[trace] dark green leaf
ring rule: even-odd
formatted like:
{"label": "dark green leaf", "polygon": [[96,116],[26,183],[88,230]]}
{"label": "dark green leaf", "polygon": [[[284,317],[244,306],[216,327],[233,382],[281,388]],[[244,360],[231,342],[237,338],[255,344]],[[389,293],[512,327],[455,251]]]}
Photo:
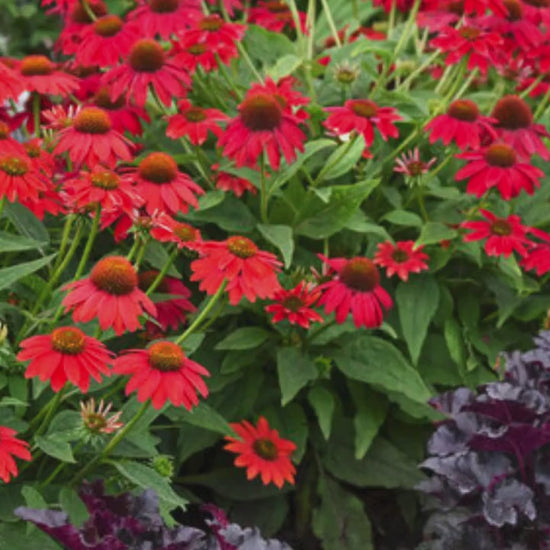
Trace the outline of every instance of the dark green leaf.
{"label": "dark green leaf", "polygon": [[202,428],[225,435],[234,435],[233,431],[225,419],[215,410],[206,403],[202,401],[198,406],[189,411],[182,408],[171,408],[169,411],[169,417],[173,420],[178,420]]}
{"label": "dark green leaf", "polygon": [[294,241],[291,227],[284,225],[274,225],[258,224],[257,228],[264,237],[267,240],[281,251],[284,260],[285,268],[288,268],[291,264],[294,251]]}
{"label": "dark green leaf", "polygon": [[351,143],[343,143],[335,149],[326,161],[325,168],[321,171],[323,180],[327,180],[334,179],[345,174],[354,168],[360,159],[365,148],[365,142],[363,136],[359,134],[355,140]]}
{"label": "dark green leaf", "polygon": [[15,265],[7,268],[0,269],[0,290],[12,287],[15,282],[24,277],[36,271],[49,264],[54,257],[58,255],[55,253],[40,259]]}
{"label": "dark green leaf", "polygon": [[260,346],[262,344],[267,340],[270,334],[268,331],[258,327],[244,327],[236,330],[228,335],[215,346],[215,349],[220,350],[240,350],[253,349]]}
{"label": "dark green leaf", "polygon": [[10,220],[21,234],[35,241],[42,243],[49,243],[50,241],[49,233],[44,225],[30,210],[18,203],[8,203],[5,204],[4,212]]}
{"label": "dark green leaf", "polygon": [[277,366],[279,382],[281,389],[281,402],[283,406],[290,402],[303,387],[309,382],[317,377],[318,373],[317,369],[315,365],[308,356],[304,355],[300,350],[294,347],[284,347],[277,350]]}
{"label": "dark green leaf", "polygon": [[256,225],[257,221],[246,205],[241,201],[232,195],[227,194],[222,202],[204,211],[200,210],[187,214],[186,218],[192,222],[199,221],[213,223],[225,230],[229,232],[248,233],[252,231]]}
{"label": "dark green leaf", "polygon": [[64,462],[72,463],[76,462],[73,455],[71,446],[63,439],[58,438],[53,435],[48,435],[46,436],[36,436],[35,440],[38,447],[46,454]]}
{"label": "dark green leaf", "polygon": [[428,222],[422,228],[420,236],[417,241],[417,245],[426,245],[439,243],[441,241],[454,239],[458,234],[456,230],[450,228],[444,224],[436,222]]}
{"label": "dark green leaf", "polygon": [[24,548],[26,550],[62,550],[62,547],[41,531],[33,526],[32,532],[29,534],[27,531],[27,525],[22,522],[16,523],[0,523],[0,549],[13,550]]}
{"label": "dark green leaf", "polygon": [[0,232],[0,253],[29,250],[40,248],[46,246],[47,242],[42,242],[4,232]]}
{"label": "dark green leaf", "polygon": [[59,495],[59,502],[62,508],[69,516],[71,523],[77,526],[81,526],[88,518],[89,514],[84,504],[78,495],[75,489],[68,486],[61,488]]}
{"label": "dark green leaf", "polygon": [[27,485],[22,488],[21,493],[25,500],[26,506],[32,508],[39,509],[43,509],[48,508],[48,505],[39,491],[33,487]]}
{"label": "dark green leaf", "polygon": [[422,226],[422,219],[415,213],[403,210],[393,210],[384,216],[382,219],[390,222],[396,225],[411,226],[418,227]]}
{"label": "dark green leaf", "polygon": [[311,389],[308,393],[308,400],[315,412],[322,432],[325,439],[328,440],[330,436],[335,405],[335,401],[331,392],[322,386],[318,386]]}

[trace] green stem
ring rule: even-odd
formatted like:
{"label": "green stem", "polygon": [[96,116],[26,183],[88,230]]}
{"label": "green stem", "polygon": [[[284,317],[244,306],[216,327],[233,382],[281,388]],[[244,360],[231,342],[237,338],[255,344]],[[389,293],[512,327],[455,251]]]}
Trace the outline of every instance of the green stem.
{"label": "green stem", "polygon": [[322,182],[324,175],[342,160],[351,148],[357,139],[357,135],[353,135],[348,141],[346,145],[342,150],[340,154],[334,161],[329,164],[325,164],[315,179],[314,186],[318,185]]}
{"label": "green stem", "polygon": [[134,262],[134,266],[136,270],[136,271],[140,269],[139,268],[143,260],[147,247],[147,245],[149,241],[149,238],[150,237],[146,236],[141,240],[141,244],[137,251],[136,258]]}
{"label": "green stem", "polygon": [[54,265],[53,270],[55,272],[62,261],[64,257],[64,253],[69,241],[70,231],[74,222],[75,218],[74,214],[69,214],[66,218],[64,225],[62,234],[61,238],[61,242],[59,246],[59,254]]}
{"label": "green stem", "polygon": [[72,486],[82,479],[90,469],[98,463],[106,459],[120,442],[131,430],[142,417],[149,408],[149,401],[147,399],[139,410],[132,418],[111,440],[105,447],[101,453],[97,455],[82,468],[72,479],[69,484]]}
{"label": "green stem", "polygon": [[315,330],[311,332],[308,338],[308,343],[312,343],[319,335],[329,328],[335,324],[335,320],[334,319],[332,320],[327,322],[327,321]]}
{"label": "green stem", "polygon": [[548,102],[550,98],[550,87],[549,87],[542,100],[539,104],[533,116],[534,120],[536,120],[543,114],[545,109],[546,109]]}
{"label": "green stem", "polygon": [[227,282],[228,281],[224,280],[217,291],[212,297],[206,305],[199,314],[190,325],[175,342],[177,345],[181,345],[184,340],[195,331],[202,321],[205,319],[212,309],[225,290]]}
{"label": "green stem", "polygon": [[260,163],[260,216],[263,224],[268,224],[268,202],[269,196],[267,186],[266,176],[265,169],[265,160],[264,155],[262,153]]}
{"label": "green stem", "polygon": [[524,90],[523,91],[519,96],[519,97],[523,99],[527,97],[532,90],[541,82],[546,75],[542,72],[532,83],[531,85]]}
{"label": "green stem", "polygon": [[417,76],[424,72],[424,70],[430,66],[435,59],[439,56],[439,52],[435,52],[430,56],[429,56],[427,60],[416,69],[397,87],[395,91],[399,91],[402,88],[408,89],[411,83],[415,80]]}
{"label": "green stem", "polygon": [[320,0],[330,29],[335,42],[338,47],[341,47],[342,44],[339,35],[329,6],[327,0]]}
{"label": "green stem", "polygon": [[[58,465],[46,480],[40,483],[39,487],[44,488],[53,482],[55,479],[67,465],[66,461],[58,464]],[[73,450],[73,454],[80,450],[84,445],[84,441],[79,441]]]}
{"label": "green stem", "polygon": [[4,195],[0,200],[0,218],[2,217],[6,202],[6,195]]}
{"label": "green stem", "polygon": [[35,134],[38,138],[41,136],[40,115],[40,96],[37,92],[33,92],[33,100],[32,104],[33,114],[34,126]]}
{"label": "green stem", "polygon": [[132,261],[133,258],[137,251],[142,239],[139,235],[135,234],[134,237],[134,241],[132,246],[126,257],[127,261]]}
{"label": "green stem", "polygon": [[[33,433],[33,437],[39,436],[44,432],[47,427],[50,420],[61,402],[68,387],[68,384],[66,383],[55,396],[42,411],[33,419],[29,425],[29,430],[37,423],[41,416],[44,416],[44,418],[37,429]],[[44,411],[44,414],[41,413]]]}
{"label": "green stem", "polygon": [[156,289],[162,281],[164,277],[170,268],[178,254],[177,246],[167,260],[164,265],[162,269],[158,274],[146,292],[147,296],[151,295]]}
{"label": "green stem", "polygon": [[98,203],[96,209],[89,236],[88,237],[83,254],[81,258],[73,279],[75,281],[79,279],[83,272],[90,255],[96,237],[98,232],[100,220],[100,214],[101,208]]}
{"label": "green stem", "polygon": [[429,221],[429,216],[425,205],[423,191],[423,187],[421,184],[417,189],[417,199],[422,217],[425,223]]}
{"label": "green stem", "polygon": [[237,48],[241,56],[249,67],[255,78],[257,80],[262,84],[264,84],[264,80],[254,65],[250,57],[243,46],[241,42],[236,42]]}
{"label": "green stem", "polygon": [[86,13],[90,18],[93,22],[97,20],[97,18],[90,6],[88,0],[80,0],[80,2],[83,8]]}

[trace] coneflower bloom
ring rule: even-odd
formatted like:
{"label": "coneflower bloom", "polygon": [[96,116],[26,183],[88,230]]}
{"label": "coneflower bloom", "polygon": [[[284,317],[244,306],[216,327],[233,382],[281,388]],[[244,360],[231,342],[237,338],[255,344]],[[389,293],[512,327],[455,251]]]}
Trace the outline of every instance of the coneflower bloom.
{"label": "coneflower bloom", "polygon": [[[241,0],[222,0],[222,3],[230,17],[234,17],[234,10],[243,10],[243,5]],[[209,4],[217,6],[217,0],[207,0]]]}
{"label": "coneflower bloom", "polygon": [[231,427],[238,437],[224,436],[228,442],[223,448],[238,455],[234,462],[235,466],[246,468],[247,479],[251,480],[259,474],[264,485],[272,482],[280,489],[286,481],[294,485],[295,468],[291,461],[291,456],[297,447],[292,441],[280,437],[277,430],[271,429],[265,417],[260,417],[256,426],[245,420],[238,423],[230,423]]}
{"label": "coneflower bloom", "polygon": [[5,102],[5,100],[10,99],[16,100],[19,95],[23,90],[23,88],[20,80],[15,72],[0,61],[0,104]]}
{"label": "coneflower bloom", "polygon": [[413,149],[414,150],[402,154],[401,157],[396,158],[395,163],[394,172],[401,173],[411,178],[417,178],[427,173],[437,159],[434,157],[427,162],[421,161],[418,147]]}
{"label": "coneflower bloom", "polygon": [[160,242],[175,242],[179,248],[187,248],[194,249],[194,243],[202,241],[200,231],[186,222],[177,221],[167,214],[163,212],[156,216],[152,221],[150,232],[151,237]]}
{"label": "coneflower bloom", "polygon": [[272,322],[276,323],[286,319],[290,324],[295,325],[297,324],[308,330],[312,322],[316,322],[320,323],[324,321],[323,317],[313,309],[321,294],[317,287],[311,284],[301,281],[297,286],[290,290],[283,289],[277,290],[274,294],[273,299],[276,303],[270,304],[265,307],[265,312],[273,314]]}
{"label": "coneflower bloom", "polygon": [[159,36],[163,39],[167,39],[171,36],[192,25],[192,23],[200,19],[203,15],[201,7],[200,0],[142,0],[138,3],[138,7],[128,14],[129,19],[136,23],[144,36],[153,38]]}
{"label": "coneflower bloom", "polygon": [[5,155],[25,156],[26,152],[22,144],[11,136],[12,130],[7,122],[0,121],[0,154]]}
{"label": "coneflower bloom", "polygon": [[213,53],[205,43],[196,43],[192,37],[188,37],[184,34],[181,34],[176,41],[172,43],[172,47],[170,54],[174,64],[185,68],[192,75],[196,70],[197,66],[201,66],[204,71],[209,72],[215,70],[218,66],[218,61]]}
{"label": "coneflower bloom", "polygon": [[233,192],[238,197],[240,197],[247,191],[253,194],[257,194],[257,189],[251,182],[244,178],[223,171],[219,171],[216,176],[216,188],[228,192]]}
{"label": "coneflower bloom", "polygon": [[29,200],[38,200],[40,191],[45,191],[49,188],[46,183],[45,176],[38,171],[26,154],[20,154],[0,153],[0,197],[6,197],[11,202]]}
{"label": "coneflower bloom", "polygon": [[111,120],[106,111],[97,107],[85,107],[76,114],[68,126],[60,130],[57,135],[58,141],[54,151],[55,155],[67,152],[72,162],[78,167],[85,164],[90,168],[100,163],[113,167],[119,160],[128,161],[132,159],[131,148],[133,144],[118,132],[113,129]]}
{"label": "coneflower bloom", "polygon": [[487,135],[493,138],[497,135],[491,124],[497,120],[481,115],[477,106],[473,101],[466,99],[460,99],[452,102],[447,110],[446,114],[438,115],[425,126],[425,129],[430,132],[429,142],[434,143],[440,138],[444,145],[449,145],[453,140],[462,151],[468,148],[479,149],[481,145],[483,136]]}
{"label": "coneflower bloom", "polygon": [[[194,312],[197,308],[188,300],[191,296],[191,291],[178,279],[168,276],[164,276],[154,291],[156,293],[169,294],[171,297],[155,303],[157,313],[154,318],[164,332],[171,328],[176,331],[180,325],[185,323],[187,318],[187,314]],[[139,274],[139,288],[145,292],[157,278],[159,272],[155,270],[149,270]]]}
{"label": "coneflower bloom", "polygon": [[197,195],[205,194],[203,189],[199,186],[186,174],[179,171],[176,163],[172,157],[166,153],[157,152],[150,154],[141,161],[136,170],[129,170],[125,175],[126,180],[134,182],[136,192],[143,198],[145,210],[151,215],[156,212],[165,212],[173,214],[178,212],[187,213],[190,206],[198,207]]}
{"label": "coneflower bloom", "polygon": [[280,269],[281,264],[273,254],[261,250],[248,238],[241,236],[232,236],[225,241],[219,242],[210,241],[198,243],[194,248],[199,252],[200,257],[191,263],[191,280],[200,282],[199,288],[211,296],[217,292],[224,280],[228,281],[226,289],[229,295],[229,303],[237,306],[243,295],[251,302],[255,302],[256,298],[271,298],[280,287],[276,274]]}
{"label": "coneflower bloom", "polygon": [[32,165],[38,172],[41,172],[50,178],[52,177],[56,166],[56,161],[53,155],[45,149],[43,140],[37,138],[33,138],[23,143],[23,146]]}
{"label": "coneflower bloom", "polygon": [[67,96],[78,88],[79,84],[78,78],[74,76],[58,70],[53,62],[43,55],[31,55],[22,59],[20,63],[16,66],[20,75],[21,84],[25,90],[41,94]]}
{"label": "coneflower bloom", "polygon": [[127,56],[132,46],[140,36],[140,30],[136,25],[125,24],[123,20],[116,15],[109,14],[99,18],[90,25],[85,27],[80,35],[80,40],[74,53],[76,62],[83,66],[92,66],[107,67],[117,64],[120,58]]}
{"label": "coneflower bloom", "polygon": [[326,313],[329,314],[335,311],[335,319],[338,324],[343,323],[351,312],[355,326],[360,327],[375,328],[381,325],[383,321],[384,311],[389,309],[394,305],[390,296],[380,285],[380,274],[373,261],[365,257],[343,258],[328,258],[320,256],[329,266],[333,279],[323,283],[318,287],[323,293],[317,305],[324,305]]}
{"label": "coneflower bloom", "polygon": [[[259,0],[255,7],[250,8],[248,14],[248,20],[249,22],[263,27],[268,30],[275,32],[281,32],[287,27],[294,30],[296,27],[290,8],[285,0]],[[306,16],[303,12],[298,11],[300,25],[302,32],[306,32]]]}
{"label": "coneflower bloom", "polygon": [[330,114],[323,124],[326,128],[335,134],[341,136],[354,131],[360,134],[364,137],[366,147],[369,148],[374,143],[374,129],[376,128],[385,142],[391,137],[396,139],[399,135],[398,129],[394,124],[395,121],[402,120],[393,107],[380,107],[373,101],[366,99],[352,99],[346,101],[343,107],[326,107],[325,110]]}
{"label": "coneflower bloom", "polygon": [[514,149],[521,157],[530,158],[533,154],[537,154],[545,160],[550,160],[550,152],[541,139],[543,137],[550,137],[550,135],[544,126],[533,122],[533,116],[529,105],[517,95],[507,95],[500,99],[495,106],[491,115],[497,121],[496,126],[498,133],[502,139]]}
{"label": "coneflower bloom", "polygon": [[198,392],[205,398],[208,394],[208,389],[202,378],[210,376],[209,372],[202,366],[186,357],[179,345],[169,341],[158,341],[153,343],[145,350],[136,349],[127,351],[115,360],[113,370],[114,374],[131,376],[125,390],[126,396],[137,390],[137,398],[138,402],[144,402],[151,398],[152,404],[155,409],[161,409],[168,400],[176,407],[183,405],[189,411],[199,403]]}
{"label": "coneflower bloom", "polygon": [[63,288],[69,292],[62,302],[66,312],[73,310],[73,321],[78,322],[88,322],[94,319],[98,319],[101,330],[106,330],[112,327],[118,336],[125,331],[133,332],[141,327],[139,316],[146,312],[153,317],[157,314],[156,308],[152,301],[138,288],[138,277],[134,267],[125,257],[112,256],[100,260],[93,268],[89,277],[68,284]]}
{"label": "coneflower bloom", "polygon": [[159,43],[150,39],[141,39],[134,43],[125,63],[111,69],[103,75],[103,83],[111,88],[111,100],[116,101],[121,95],[125,94],[128,101],[133,100],[137,106],[144,106],[147,99],[147,93],[150,87],[162,103],[167,106],[171,104],[173,97],[186,96],[186,87],[190,85],[190,77],[186,71],[172,63]]}
{"label": "coneflower bloom", "polygon": [[485,252],[490,256],[500,256],[509,257],[514,250],[521,256],[526,256],[527,252],[526,248],[530,243],[527,237],[528,228],[522,225],[520,217],[516,215],[511,215],[506,218],[501,218],[486,210],[480,209],[481,214],[485,217],[486,221],[467,221],[462,223],[461,227],[472,231],[463,236],[464,242],[471,242],[479,240],[487,239],[485,243]]}
{"label": "coneflower bloom", "polygon": [[229,117],[224,113],[217,109],[193,106],[190,101],[184,99],[178,102],[178,114],[169,117],[166,133],[167,137],[175,139],[186,136],[193,145],[201,145],[206,141],[209,131],[219,138],[224,133],[218,123],[228,121]]}
{"label": "coneflower bloom", "polygon": [[56,216],[67,213],[62,203],[61,197],[55,188],[54,185],[46,181],[48,188],[44,191],[39,191],[38,197],[29,197],[25,199],[20,199],[19,202],[33,213],[38,219],[43,220],[46,213]]}
{"label": "coneflower bloom", "polygon": [[505,143],[495,143],[482,150],[459,154],[457,157],[470,162],[456,173],[455,179],[460,181],[468,178],[467,192],[473,194],[479,198],[491,188],[496,187],[504,200],[509,200],[517,196],[523,188],[528,194],[533,194],[535,187],[540,187],[540,179],[545,175],[541,170],[525,162],[521,162],[513,148]]}
{"label": "coneflower bloom", "polygon": [[0,426],[0,478],[4,483],[8,483],[10,479],[18,475],[18,469],[15,461],[14,456],[23,460],[30,461],[31,455],[28,449],[29,445],[27,442],[20,440],[14,436],[18,433],[14,430],[4,426]]}
{"label": "coneflower bloom", "polygon": [[51,334],[33,336],[22,341],[20,345],[22,349],[17,356],[17,361],[30,361],[25,372],[25,378],[37,377],[43,382],[49,381],[53,391],[58,392],[68,381],[77,387],[84,393],[88,391],[90,384],[90,377],[101,383],[101,375],[110,376],[109,366],[112,361],[112,353],[108,351],[104,344],[96,339],[86,335],[83,331],[75,327],[60,327],[53,330]]}
{"label": "coneflower bloom", "polygon": [[417,246],[413,240],[407,241],[398,241],[394,244],[389,241],[378,244],[376,253],[373,259],[374,263],[382,267],[386,268],[386,274],[389,278],[396,274],[402,281],[408,281],[409,273],[416,273],[428,269],[427,261],[429,257],[423,250],[423,246]]}
{"label": "coneflower bloom", "polygon": [[539,277],[549,272],[550,272],[550,244],[536,244],[533,248],[532,247],[521,260],[520,265],[526,270],[534,270]]}
{"label": "coneflower bloom", "polygon": [[124,423],[119,421],[123,411],[119,411],[108,416],[112,407],[112,403],[105,405],[103,398],[99,403],[96,410],[96,404],[93,397],[88,402],[80,402],[80,413],[83,425],[87,431],[89,436],[96,436],[102,434],[110,434],[115,432],[124,426]]}
{"label": "coneflower bloom", "polygon": [[143,200],[137,192],[131,182],[123,178],[113,170],[97,165],[90,171],[80,171],[76,176],[67,178],[63,183],[63,190],[67,195],[67,202],[77,209],[83,209],[92,205],[99,204],[105,210],[125,211],[129,214],[137,207],[143,204]]}
{"label": "coneflower bloom", "polygon": [[299,125],[302,121],[302,116],[292,112],[288,107],[286,99],[270,90],[267,86],[254,85],[247,93],[243,101],[239,106],[239,116],[231,121],[219,141],[219,145],[223,148],[223,155],[235,161],[237,167],[245,166],[256,167],[258,158],[264,151],[267,155],[268,160],[274,171],[279,169],[281,152],[289,165],[296,159],[296,150],[303,151],[306,137]]}

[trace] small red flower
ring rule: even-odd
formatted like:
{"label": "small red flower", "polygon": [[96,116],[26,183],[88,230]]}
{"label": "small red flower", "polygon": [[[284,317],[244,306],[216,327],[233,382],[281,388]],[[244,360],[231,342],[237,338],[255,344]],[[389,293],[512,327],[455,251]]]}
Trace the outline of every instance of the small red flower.
{"label": "small red flower", "polygon": [[216,188],[228,192],[233,192],[237,197],[241,197],[245,191],[255,194],[257,193],[257,188],[250,182],[246,179],[224,171],[218,171],[216,178]]}
{"label": "small red flower", "polygon": [[550,244],[537,244],[535,247],[528,251],[524,258],[521,260],[520,265],[526,270],[535,270],[538,277],[550,272]]}
{"label": "small red flower", "polygon": [[[171,295],[172,297],[155,303],[157,311],[155,319],[164,332],[171,328],[176,331],[180,325],[185,323],[187,314],[195,311],[196,307],[188,300],[191,296],[191,291],[178,279],[168,276],[164,276],[154,292]],[[159,272],[155,270],[150,270],[139,274],[139,288],[145,292],[157,278]]]}
{"label": "small red flower", "polygon": [[383,140],[387,141],[389,137],[396,138],[399,136],[398,128],[392,123],[402,119],[393,107],[380,107],[373,101],[366,99],[354,99],[346,101],[343,107],[328,107],[324,109],[330,114],[323,124],[327,129],[339,136],[347,134],[353,131],[363,135],[367,149],[374,143],[374,128],[377,128]]}
{"label": "small red flower", "polygon": [[156,152],[150,154],[141,161],[136,170],[128,170],[125,175],[125,179],[135,183],[135,190],[143,199],[146,211],[151,215],[156,212],[165,212],[173,214],[178,212],[187,213],[190,206],[198,207],[197,195],[205,194],[203,189],[199,186],[186,174],[179,171],[176,163],[172,157],[166,153]]}
{"label": "small red flower", "polygon": [[125,257],[112,256],[100,260],[93,268],[89,277],[68,284],[63,288],[70,291],[61,304],[65,306],[65,313],[73,308],[73,321],[78,322],[88,322],[97,318],[101,329],[105,330],[112,327],[118,336],[126,330],[132,332],[141,327],[138,317],[144,314],[144,310],[152,316],[156,315],[156,308],[152,301],[138,288],[138,276],[133,266]]}
{"label": "small red flower", "polygon": [[131,149],[133,145],[129,140],[113,129],[111,120],[106,111],[97,107],[85,107],[76,114],[69,125],[58,132],[58,142],[54,150],[55,155],[67,152],[72,162],[78,167],[84,164],[91,168],[100,163],[113,167],[120,160],[128,161],[132,159]]}
{"label": "small red flower", "polygon": [[6,197],[11,202],[29,200],[39,200],[39,191],[45,191],[48,189],[44,175],[39,172],[32,164],[30,159],[25,155],[17,155],[9,154],[0,154],[0,197]]}
{"label": "small red flower", "polygon": [[117,15],[109,14],[99,18],[90,25],[85,27],[80,35],[80,39],[75,52],[75,61],[82,66],[92,66],[107,67],[117,64],[120,58],[127,56],[133,43],[140,37],[140,30],[136,25],[127,24]]}
{"label": "small red flower", "polygon": [[7,122],[0,121],[0,154],[3,156],[11,155],[18,156],[22,155],[25,156],[25,150],[21,143],[15,139],[10,135],[12,130]]}
{"label": "small red flower", "polygon": [[228,116],[217,109],[210,109],[194,106],[187,100],[181,100],[178,104],[178,114],[169,117],[169,121],[166,133],[167,137],[174,139],[187,136],[190,142],[195,145],[201,145],[207,140],[208,130],[219,138],[224,133],[219,123],[229,120]]}
{"label": "small red flower", "polygon": [[28,91],[33,91],[41,94],[67,96],[78,88],[79,84],[78,78],[74,76],[61,71],[57,70],[56,65],[46,57],[42,55],[33,55],[23,58],[17,67],[23,88]]}
{"label": "small red flower", "polygon": [[237,306],[243,295],[251,302],[255,302],[256,298],[271,298],[280,287],[276,274],[280,269],[281,264],[273,254],[258,249],[256,245],[248,238],[240,236],[234,236],[222,242],[211,241],[198,243],[195,247],[201,257],[191,263],[192,274],[190,280],[195,281],[200,281],[199,289],[205,291],[210,295],[215,294],[224,280],[227,280],[227,289],[230,304]]}
{"label": "small red flower", "polygon": [[175,242],[180,249],[184,247],[190,249],[194,249],[194,243],[202,241],[200,231],[189,224],[175,220],[166,213],[162,213],[153,218],[150,233],[152,237],[160,242]]}
{"label": "small red flower", "polygon": [[529,158],[535,153],[545,160],[550,160],[550,151],[542,141],[541,137],[550,137],[550,135],[543,125],[534,123],[532,112],[528,104],[518,96],[514,95],[507,95],[500,99],[495,106],[491,115],[497,121],[496,126],[499,136],[517,152],[520,157]]}
{"label": "small red flower", "polygon": [[241,422],[230,424],[238,437],[224,436],[228,443],[223,448],[237,454],[234,463],[236,467],[243,467],[247,469],[247,479],[251,480],[260,474],[263,484],[266,485],[272,482],[280,489],[286,481],[294,485],[295,468],[290,459],[291,454],[296,450],[296,446],[292,441],[281,438],[277,430],[271,429],[265,417],[260,417],[256,426],[245,420]]}
{"label": "small red flower", "polygon": [[320,323],[324,321],[323,317],[312,308],[318,300],[321,294],[319,290],[311,285],[301,281],[297,286],[290,290],[281,289],[274,293],[273,299],[278,303],[271,304],[265,307],[265,312],[274,314],[271,322],[276,323],[286,319],[293,325],[297,324],[308,330],[311,323],[316,322]]}
{"label": "small red flower", "polygon": [[449,145],[453,140],[460,149],[464,150],[469,147],[475,149],[479,149],[481,145],[483,136],[487,134],[493,138],[497,135],[491,124],[497,120],[480,115],[478,107],[473,101],[465,99],[460,99],[452,102],[449,107],[446,114],[436,116],[424,128],[430,132],[429,140],[432,144],[440,138],[444,145]]}
{"label": "small red flower", "polygon": [[494,143],[483,150],[460,154],[456,157],[471,161],[456,173],[455,179],[460,181],[468,178],[467,192],[473,194],[479,198],[492,187],[497,187],[503,199],[508,200],[519,195],[523,188],[529,195],[533,194],[535,187],[540,187],[539,179],[545,174],[539,169],[527,163],[519,161],[513,148],[505,143]]}
{"label": "small red flower", "polygon": [[247,93],[244,100],[239,106],[239,116],[231,121],[219,141],[219,145],[223,148],[223,155],[234,160],[238,168],[245,165],[256,168],[258,157],[265,151],[270,164],[275,171],[279,169],[281,152],[289,165],[296,159],[296,149],[303,152],[304,148],[305,135],[299,126],[303,118],[298,112],[293,113],[287,98],[274,92],[272,86],[255,84]]}
{"label": "small red flower", "polygon": [[160,409],[169,401],[176,407],[183,405],[189,411],[199,403],[197,391],[205,398],[208,394],[208,389],[201,376],[210,376],[209,372],[202,366],[186,357],[179,345],[169,341],[157,341],[149,346],[146,350],[128,350],[114,361],[113,374],[130,375],[130,379],[126,385],[125,394],[128,395],[137,390],[137,401],[144,402],[151,398],[154,409]]}
{"label": "small red flower", "polygon": [[116,101],[121,95],[126,95],[127,100],[134,100],[136,105],[140,107],[145,105],[149,88],[153,89],[160,101],[167,106],[171,104],[173,97],[186,96],[186,87],[190,85],[190,78],[186,71],[172,63],[168,58],[161,45],[156,41],[149,39],[142,39],[134,43],[124,64],[111,69],[103,75],[102,82],[111,88],[111,101]]}
{"label": "small red flower", "polygon": [[508,258],[514,250],[522,256],[527,256],[527,251],[525,246],[530,244],[526,236],[528,228],[522,225],[520,217],[516,215],[512,215],[505,218],[499,218],[492,213],[484,209],[480,209],[481,214],[489,221],[467,221],[462,223],[461,227],[472,231],[463,237],[464,242],[469,242],[486,239],[485,248],[485,252],[490,256],[498,256],[503,255]]}
{"label": "small red flower", "polygon": [[374,263],[382,267],[386,268],[386,274],[389,278],[396,274],[402,281],[407,281],[410,273],[416,273],[428,269],[428,264],[424,261],[430,259],[426,253],[422,252],[423,246],[417,246],[413,240],[408,241],[399,241],[394,244],[389,241],[378,244],[377,251],[373,259]]}
{"label": "small red flower", "polygon": [[0,478],[4,483],[8,483],[11,478],[18,475],[18,471],[14,456],[27,461],[31,461],[31,455],[28,449],[29,445],[27,442],[18,439],[14,437],[17,432],[11,428],[0,426]]}
{"label": "small red flower", "polygon": [[5,65],[0,60],[0,104],[4,103],[5,100],[9,99],[16,100],[17,98],[24,89],[20,80],[16,72]]}
{"label": "small red flower", "polygon": [[53,391],[57,392],[65,385],[67,381],[76,386],[84,393],[88,391],[91,377],[101,383],[101,375],[110,376],[109,366],[112,361],[112,353],[108,351],[104,344],[75,327],[61,327],[55,329],[51,334],[34,336],[22,341],[20,345],[22,349],[17,356],[18,361],[30,361],[25,374],[25,378],[39,377],[42,382],[49,380]]}
{"label": "small red flower", "polygon": [[340,324],[344,322],[351,311],[356,327],[376,328],[382,324],[384,309],[388,310],[394,305],[390,296],[380,285],[380,274],[374,262],[367,258],[357,257],[351,259],[339,258],[330,259],[320,256],[328,265],[334,275],[333,279],[320,285],[319,289],[324,292],[319,301],[319,305],[324,305],[327,314],[336,311],[336,322]]}

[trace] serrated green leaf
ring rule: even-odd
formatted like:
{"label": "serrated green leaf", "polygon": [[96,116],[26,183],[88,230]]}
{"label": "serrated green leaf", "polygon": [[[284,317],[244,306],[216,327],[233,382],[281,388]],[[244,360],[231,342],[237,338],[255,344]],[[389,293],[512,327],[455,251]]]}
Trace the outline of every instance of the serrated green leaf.
{"label": "serrated green leaf", "polygon": [[284,407],[289,402],[295,397],[298,392],[312,380],[316,378],[318,374],[317,368],[310,358],[305,355],[295,347],[285,347],[277,349],[277,367],[279,382],[281,390],[281,402]]}
{"label": "serrated green leaf", "polygon": [[308,391],[308,400],[315,412],[322,432],[325,439],[328,440],[331,434],[332,422],[335,406],[335,402],[334,397],[329,390],[321,386],[316,386]]}
{"label": "serrated green leaf", "polygon": [[294,241],[291,227],[284,225],[276,225],[258,224],[257,228],[266,239],[280,250],[284,260],[285,268],[290,267],[294,251]]}
{"label": "serrated green leaf", "polygon": [[412,277],[409,281],[399,283],[395,294],[398,312],[404,337],[408,347],[414,365],[416,365],[431,321],[437,310],[439,302],[439,288],[434,278],[428,274]]}
{"label": "serrated green leaf", "polygon": [[236,330],[228,335],[215,346],[215,349],[220,350],[240,350],[253,349],[260,346],[262,344],[269,338],[270,334],[268,331],[258,327],[244,327]]}
{"label": "serrated green leaf", "polygon": [[55,253],[40,259],[15,265],[7,268],[0,269],[0,290],[12,287],[15,282],[24,277],[36,271],[49,264],[53,258],[57,257],[57,253]]}

